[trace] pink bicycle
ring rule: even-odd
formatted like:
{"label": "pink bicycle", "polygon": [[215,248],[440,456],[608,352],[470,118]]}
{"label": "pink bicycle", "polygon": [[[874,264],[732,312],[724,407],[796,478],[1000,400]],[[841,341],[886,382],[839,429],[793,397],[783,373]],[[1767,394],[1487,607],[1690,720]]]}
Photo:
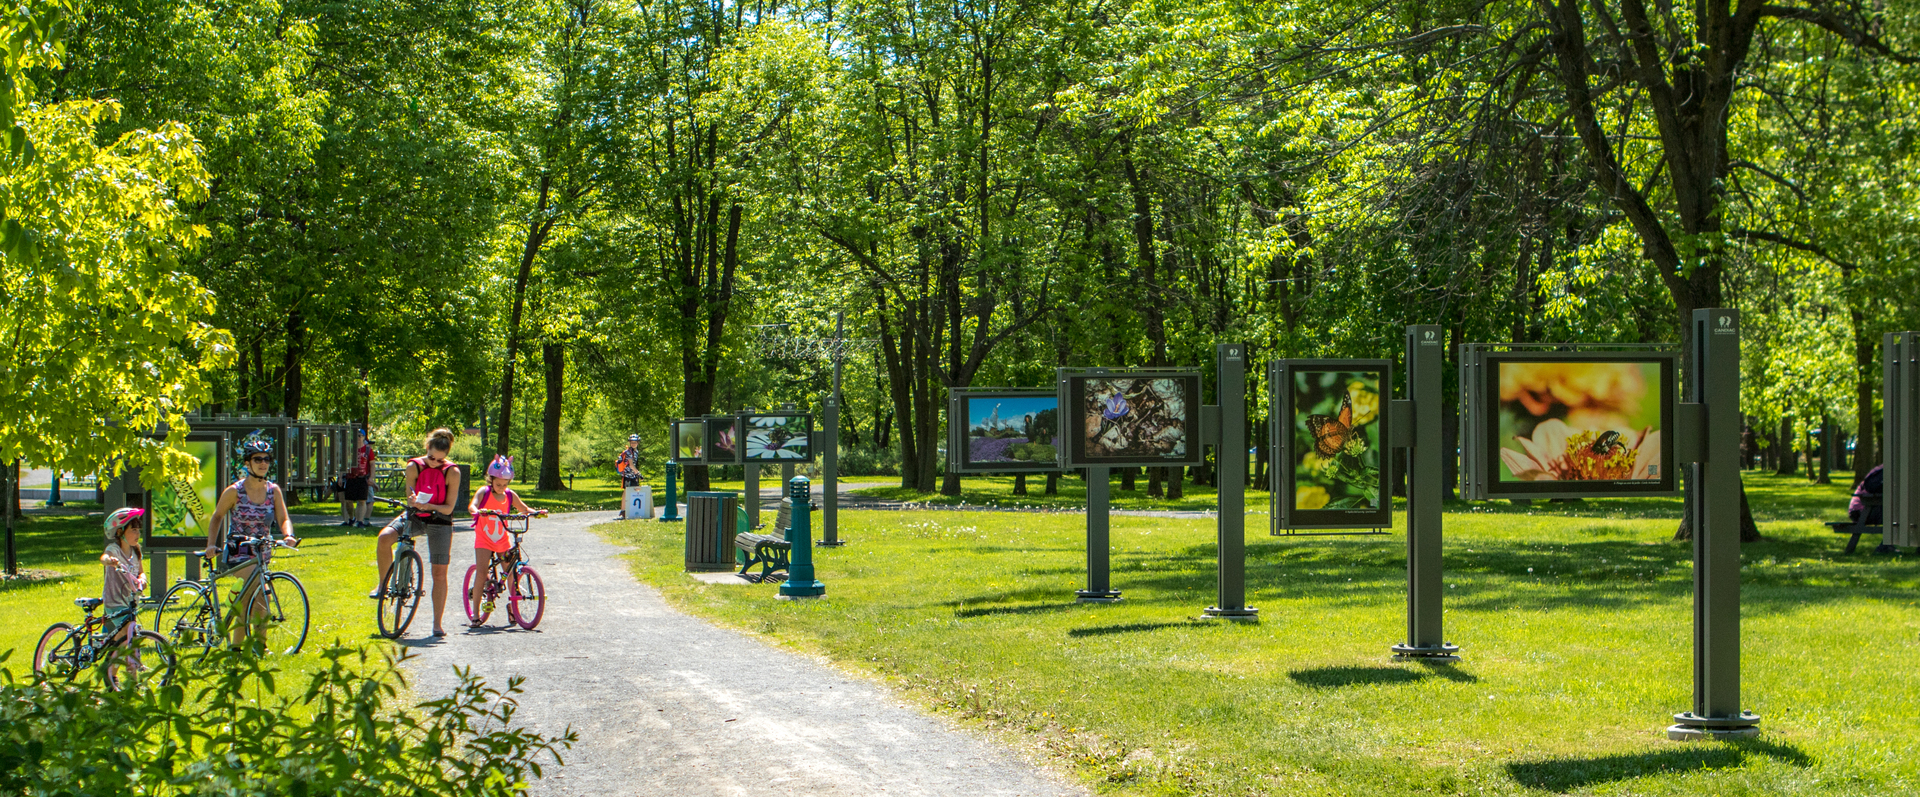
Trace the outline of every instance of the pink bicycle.
{"label": "pink bicycle", "polygon": [[[533,630],[542,619],[546,594],[540,576],[527,562],[522,549],[522,537],[528,530],[531,514],[512,514],[484,511],[499,518],[512,537],[513,543],[509,551],[493,553],[490,564],[483,570],[479,565],[470,565],[464,581],[463,601],[470,623],[477,625],[483,623],[492,613],[501,597],[505,597],[510,622],[526,630]],[[476,599],[474,587],[477,579],[486,579]]]}

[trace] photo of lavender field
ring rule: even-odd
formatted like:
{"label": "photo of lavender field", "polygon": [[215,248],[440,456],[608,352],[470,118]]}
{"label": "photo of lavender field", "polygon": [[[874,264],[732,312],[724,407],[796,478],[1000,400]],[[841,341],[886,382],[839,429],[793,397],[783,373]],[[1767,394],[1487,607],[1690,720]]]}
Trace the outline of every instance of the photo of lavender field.
{"label": "photo of lavender field", "polygon": [[964,398],[966,451],[964,455],[967,467],[1021,469],[1055,466],[1058,437],[1058,409],[1056,396],[1009,396],[971,395]]}

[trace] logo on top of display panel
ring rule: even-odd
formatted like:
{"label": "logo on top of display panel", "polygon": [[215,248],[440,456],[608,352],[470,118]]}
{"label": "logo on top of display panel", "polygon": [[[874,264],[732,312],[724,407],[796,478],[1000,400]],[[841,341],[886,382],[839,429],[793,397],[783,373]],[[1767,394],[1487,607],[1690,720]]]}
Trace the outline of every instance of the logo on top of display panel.
{"label": "logo on top of display panel", "polygon": [[1423,332],[1423,345],[1438,345],[1438,342],[1436,338],[1437,334],[1434,330],[1428,330]]}
{"label": "logo on top of display panel", "polygon": [[1716,334],[1734,334],[1736,330],[1733,324],[1733,317],[1724,315],[1717,318],[1718,328],[1715,330]]}

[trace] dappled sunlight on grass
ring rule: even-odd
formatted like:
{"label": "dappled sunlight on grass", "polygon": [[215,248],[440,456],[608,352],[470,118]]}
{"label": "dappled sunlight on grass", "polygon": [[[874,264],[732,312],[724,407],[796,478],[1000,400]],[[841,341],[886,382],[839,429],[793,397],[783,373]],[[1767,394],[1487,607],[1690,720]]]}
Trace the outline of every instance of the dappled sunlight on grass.
{"label": "dappled sunlight on grass", "polygon": [[1106,792],[1121,794],[1704,793],[1893,794],[1920,788],[1920,687],[1906,665],[1920,649],[1920,560],[1838,552],[1845,541],[1812,521],[1843,508],[1845,484],[1821,487],[1749,474],[1765,541],[1745,545],[1744,689],[1749,708],[1762,716],[1765,735],[1755,744],[1682,746],[1663,739],[1672,713],[1691,708],[1691,557],[1689,544],[1671,541],[1678,502],[1511,507],[1446,515],[1447,638],[1463,647],[1464,663],[1450,667],[1391,662],[1386,649],[1404,634],[1405,537],[1275,537],[1250,520],[1246,583],[1259,623],[1225,624],[1197,619],[1215,598],[1214,523],[1205,519],[1113,517],[1112,582],[1126,597],[1112,606],[1073,603],[1084,578],[1084,518],[1055,513],[849,512],[841,515],[846,548],[815,550],[827,600],[802,606],[773,600],[774,586],[707,586],[682,575],[679,528],[637,521],[600,527],[633,547],[637,572],[686,610],[833,658],[886,680],[910,699],[1038,747]]}

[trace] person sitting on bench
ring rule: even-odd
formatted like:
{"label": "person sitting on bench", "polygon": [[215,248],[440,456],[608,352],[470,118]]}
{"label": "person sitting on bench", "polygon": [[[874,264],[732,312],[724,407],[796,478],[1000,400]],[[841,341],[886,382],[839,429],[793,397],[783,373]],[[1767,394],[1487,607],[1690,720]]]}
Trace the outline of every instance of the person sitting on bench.
{"label": "person sitting on bench", "polygon": [[[1882,507],[1879,501],[1868,502],[1863,499],[1883,497],[1884,478],[1882,466],[1875,465],[1867,474],[1853,492],[1849,505],[1848,515],[1850,520],[1867,525],[1878,525],[1882,523]],[[1863,509],[1866,516],[1862,517]]]}

